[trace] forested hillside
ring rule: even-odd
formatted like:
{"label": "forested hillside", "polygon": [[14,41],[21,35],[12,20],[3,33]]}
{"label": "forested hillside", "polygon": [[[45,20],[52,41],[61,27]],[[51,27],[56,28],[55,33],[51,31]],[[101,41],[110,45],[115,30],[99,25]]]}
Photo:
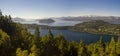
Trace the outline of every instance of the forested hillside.
{"label": "forested hillside", "polygon": [[77,24],[74,26],[73,27],[69,27],[69,29],[77,31],[81,31],[86,32],[98,34],[109,34],[116,35],[120,35],[120,24],[112,24],[102,20],[92,20],[94,21],[85,22]]}
{"label": "forested hillside", "polygon": [[27,30],[22,24],[20,24],[12,22],[10,14],[9,16],[5,15],[2,15],[2,12],[0,12],[0,56],[119,56],[120,54],[120,38],[119,36],[118,41],[115,41],[113,36],[110,43],[106,43],[104,41],[103,43],[102,36],[101,36],[100,40],[95,43],[93,43],[86,45],[84,43],[81,39],[80,42],[81,43],[78,43],[74,41],[69,42],[65,39],[63,35],[61,34],[54,36],[53,35],[50,29],[49,28],[49,33],[46,35],[42,37],[38,34],[40,34],[39,29],[40,28],[36,26],[35,29],[36,29],[34,34],[33,35],[29,32]]}

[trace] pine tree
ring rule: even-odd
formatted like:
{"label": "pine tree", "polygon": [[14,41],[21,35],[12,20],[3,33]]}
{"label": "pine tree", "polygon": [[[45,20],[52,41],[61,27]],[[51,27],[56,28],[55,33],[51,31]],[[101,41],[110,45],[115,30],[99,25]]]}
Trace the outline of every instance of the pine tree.
{"label": "pine tree", "polygon": [[16,51],[16,56],[21,56],[22,55],[22,51],[21,48],[17,48]]}
{"label": "pine tree", "polygon": [[41,40],[41,42],[45,43],[43,44],[48,44],[48,45],[52,44],[54,38],[52,33],[50,29],[49,28],[48,35],[45,35]]}
{"label": "pine tree", "polygon": [[58,34],[60,35],[57,35],[55,39],[56,43],[57,46],[60,52],[60,54],[61,56],[65,55],[66,50],[67,46],[66,42],[67,42],[63,35],[62,34]]}
{"label": "pine tree", "polygon": [[113,36],[109,45],[110,52],[110,56],[117,56],[115,47],[115,45],[116,47],[114,38]]}
{"label": "pine tree", "polygon": [[81,39],[78,49],[78,56],[89,56],[87,52],[87,49],[84,44],[82,40]]}
{"label": "pine tree", "polygon": [[53,35],[51,29],[48,30],[48,35],[49,37],[53,37]]}
{"label": "pine tree", "polygon": [[[0,56],[8,56],[8,54],[12,53],[10,52],[11,48],[10,50],[11,43],[11,40],[9,36],[10,35],[6,35],[8,34],[6,33],[0,29]],[[6,55],[6,53],[7,53],[7,54]]]}
{"label": "pine tree", "polygon": [[2,12],[0,8],[0,18],[2,16]]}
{"label": "pine tree", "polygon": [[105,44],[102,38],[102,36],[101,36],[99,41],[98,42],[97,46],[98,45],[98,47],[97,47],[99,52],[100,56],[104,56],[105,54]]}
{"label": "pine tree", "polygon": [[21,48],[17,48],[16,51],[16,56],[28,56],[28,50],[21,50]]}
{"label": "pine tree", "polygon": [[40,56],[40,52],[39,48],[35,45],[34,44],[31,48],[31,52],[33,52],[28,55],[30,56]]}
{"label": "pine tree", "polygon": [[70,42],[68,42],[68,48],[67,46],[68,54],[67,56],[77,56],[78,54],[78,43],[74,41]]}
{"label": "pine tree", "polygon": [[117,54],[120,55],[120,37],[118,37],[118,39],[116,49]]}
{"label": "pine tree", "polygon": [[12,22],[12,19],[10,14],[8,17],[9,18],[9,22]]}
{"label": "pine tree", "polygon": [[40,39],[40,35],[39,28],[40,27],[36,26],[35,31],[33,38],[32,43],[33,44],[39,45]]}
{"label": "pine tree", "polygon": [[99,41],[98,44],[99,42],[99,47],[105,47],[105,46],[102,36],[101,36]]}
{"label": "pine tree", "polygon": [[97,45],[97,44],[96,42],[93,46],[92,55],[90,56],[99,56]]}
{"label": "pine tree", "polygon": [[35,29],[35,33],[34,34],[36,37],[40,37],[40,34],[38,24]]}
{"label": "pine tree", "polygon": [[109,47],[111,49],[115,46],[115,42],[114,37],[112,37],[110,42]]}

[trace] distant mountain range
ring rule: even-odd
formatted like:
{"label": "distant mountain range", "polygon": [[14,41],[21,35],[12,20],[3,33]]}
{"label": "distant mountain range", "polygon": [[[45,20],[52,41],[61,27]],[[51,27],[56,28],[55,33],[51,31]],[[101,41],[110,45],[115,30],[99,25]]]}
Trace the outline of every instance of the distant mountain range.
{"label": "distant mountain range", "polygon": [[[35,21],[38,21],[40,23],[47,23],[47,24],[55,22],[55,19],[57,19],[65,21],[81,21],[85,22],[95,20],[101,20],[114,24],[120,24],[120,17],[110,16],[84,16],[74,17],[70,16],[72,17],[68,16],[70,17],[55,17],[43,19],[35,19]],[[16,17],[11,20],[15,21],[25,21],[25,19],[17,17]]]}
{"label": "distant mountain range", "polygon": [[16,17],[11,19],[14,21],[25,21],[25,19],[18,17]]}
{"label": "distant mountain range", "polygon": [[82,16],[78,17],[61,17],[62,20],[69,21],[84,21],[84,22],[88,21],[97,20],[101,20],[111,23],[116,24],[120,24],[120,17],[108,16]]}

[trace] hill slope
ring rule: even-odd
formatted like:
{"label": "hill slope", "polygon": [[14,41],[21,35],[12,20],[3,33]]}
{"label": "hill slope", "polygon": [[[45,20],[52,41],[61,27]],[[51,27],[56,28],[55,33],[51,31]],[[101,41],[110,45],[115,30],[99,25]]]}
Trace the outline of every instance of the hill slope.
{"label": "hill slope", "polygon": [[81,31],[85,32],[94,33],[107,34],[112,34],[119,35],[120,29],[120,24],[111,24],[102,20],[94,20],[92,21],[86,22],[78,24],[77,24],[74,26],[69,28],[70,30]]}

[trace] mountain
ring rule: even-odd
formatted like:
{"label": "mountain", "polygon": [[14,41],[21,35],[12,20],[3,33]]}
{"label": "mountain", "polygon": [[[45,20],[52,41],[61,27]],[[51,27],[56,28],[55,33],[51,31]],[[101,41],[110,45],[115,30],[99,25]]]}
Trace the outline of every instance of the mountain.
{"label": "mountain", "polygon": [[[15,23],[16,22],[27,24],[33,23],[43,25],[51,25],[49,26],[53,25],[51,26],[55,25],[56,26],[60,25],[63,26],[61,25],[67,26],[72,25],[72,26],[78,23],[84,22],[87,22],[95,20],[101,20],[114,24],[120,24],[120,17],[110,16],[84,16],[74,17],[70,16],[68,17],[54,17],[48,18],[38,19],[34,20],[36,19],[32,20],[25,20],[22,18],[16,17],[12,19]],[[82,22],[80,22],[80,21],[81,21]],[[51,23],[53,24],[50,24]]]}
{"label": "mountain", "polygon": [[101,26],[109,25],[111,24],[102,20],[92,20],[94,21],[85,22],[78,24],[74,25],[76,26],[88,28],[99,28]]}
{"label": "mountain", "polygon": [[[51,19],[55,20],[58,19],[64,21],[81,21],[86,22],[96,20],[101,20],[114,24],[120,24],[120,17],[114,16],[80,16],[76,17],[72,16],[67,16],[69,17],[60,17],[46,18],[47,19]],[[44,21],[44,20],[43,19],[43,21]]]}
{"label": "mountain", "polygon": [[47,19],[40,19],[38,20],[40,24],[41,23],[47,23],[47,24],[55,22],[56,21],[50,18]]}
{"label": "mountain", "polygon": [[98,34],[96,33],[103,34],[110,34],[119,35],[120,29],[120,24],[112,24],[108,22],[101,20],[92,20],[94,21],[85,22],[74,25],[76,26],[69,27],[70,30],[79,31],[92,33]]}
{"label": "mountain", "polygon": [[84,21],[84,22],[88,21],[97,20],[101,20],[106,21],[113,24],[120,24],[120,17],[110,16],[81,16],[77,17],[64,17],[58,18],[66,21]]}
{"label": "mountain", "polygon": [[11,19],[14,21],[26,21],[24,19],[19,17],[16,17]]}

